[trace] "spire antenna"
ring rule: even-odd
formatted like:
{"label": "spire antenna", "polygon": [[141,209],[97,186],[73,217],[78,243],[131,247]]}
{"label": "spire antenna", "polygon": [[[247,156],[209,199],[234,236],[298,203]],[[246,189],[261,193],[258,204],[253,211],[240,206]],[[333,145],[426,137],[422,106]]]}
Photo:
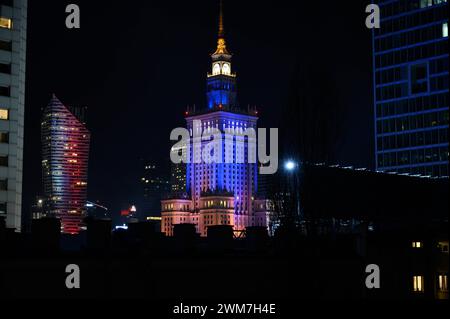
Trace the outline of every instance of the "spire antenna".
{"label": "spire antenna", "polygon": [[224,38],[224,32],[223,15],[223,2],[224,1],[220,0],[220,6],[219,23],[219,32],[218,34],[219,38]]}
{"label": "spire antenna", "polygon": [[220,0],[220,4],[219,23],[219,28],[217,46],[216,52],[212,55],[229,55],[229,54],[226,47],[225,35],[223,19],[223,0]]}

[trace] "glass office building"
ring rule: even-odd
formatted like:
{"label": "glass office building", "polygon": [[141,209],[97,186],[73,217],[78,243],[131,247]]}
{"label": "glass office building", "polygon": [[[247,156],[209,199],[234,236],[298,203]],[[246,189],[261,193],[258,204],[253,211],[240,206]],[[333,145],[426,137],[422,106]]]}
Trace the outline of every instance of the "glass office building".
{"label": "glass office building", "polygon": [[449,155],[448,132],[449,123],[448,44],[448,0],[391,0],[378,2],[381,12],[380,29],[374,29],[373,40],[375,115],[375,148],[377,170],[434,176],[448,176],[448,159]]}
{"label": "glass office building", "polygon": [[0,220],[5,219],[7,227],[20,231],[22,227],[22,187],[23,165],[24,123],[25,101],[26,42],[27,26],[27,0],[0,0]]}

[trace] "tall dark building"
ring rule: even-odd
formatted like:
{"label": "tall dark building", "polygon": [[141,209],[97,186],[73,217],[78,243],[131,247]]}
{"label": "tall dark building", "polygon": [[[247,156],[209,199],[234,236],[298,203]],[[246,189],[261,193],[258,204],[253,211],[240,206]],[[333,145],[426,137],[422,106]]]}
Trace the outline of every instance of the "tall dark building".
{"label": "tall dark building", "polygon": [[71,109],[63,105],[54,95],[43,113],[41,128],[42,150],[42,159],[44,192],[49,201],[49,213],[61,219],[61,229],[63,233],[74,234],[79,233],[86,210],[89,146],[90,142],[90,133],[81,119],[73,113],[82,114],[77,111],[71,112]]}
{"label": "tall dark building", "polygon": [[143,176],[141,182],[143,189],[143,202],[141,207],[138,207],[138,211],[140,212],[140,216],[144,218],[154,216],[159,216],[160,208],[160,201],[164,195],[170,192],[171,188],[169,179],[164,177],[164,175],[159,166],[152,162],[144,162]]}
{"label": "tall dark building", "polygon": [[185,193],[186,191],[186,165],[182,163],[178,164],[176,164],[172,163],[171,168],[171,192],[176,193]]}
{"label": "tall dark building", "polygon": [[449,142],[448,138],[449,118],[449,97],[448,66],[449,62],[448,39],[448,0],[390,0],[379,2],[381,13],[381,24],[379,29],[374,29],[373,36],[374,82],[375,100],[376,166],[378,170],[437,176],[448,176]]}

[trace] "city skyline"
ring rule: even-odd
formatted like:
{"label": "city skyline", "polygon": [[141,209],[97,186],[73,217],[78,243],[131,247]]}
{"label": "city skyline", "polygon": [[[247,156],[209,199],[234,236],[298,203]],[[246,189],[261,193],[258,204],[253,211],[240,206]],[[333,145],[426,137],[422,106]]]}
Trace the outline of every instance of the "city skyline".
{"label": "city skyline", "polygon": [[373,301],[377,300],[448,301],[449,240],[448,235],[448,0],[393,0],[341,2],[277,2],[266,0],[218,0],[192,3],[140,1],[118,2],[78,0],[75,5],[49,0],[45,4],[24,0],[0,0],[0,297],[4,300],[11,298],[105,299],[140,298],[153,315],[160,310],[167,315],[199,314],[203,317],[231,314],[289,316],[310,300]]}
{"label": "city skyline", "polygon": [[[208,71],[205,56],[215,44],[213,40],[217,22],[211,12],[217,12],[217,3],[210,3],[203,8],[193,9],[181,3],[173,10],[148,4],[138,4],[142,6],[151,6],[152,10],[160,13],[168,20],[156,29],[148,25],[149,20],[139,15],[128,27],[114,33],[105,33],[99,38],[102,23],[86,15],[80,30],[69,30],[52,19],[36,22],[30,16],[31,32],[29,45],[43,47],[42,55],[36,53],[28,57],[34,62],[28,78],[30,85],[27,100],[34,102],[27,105],[27,138],[29,157],[39,153],[33,141],[33,132],[36,128],[36,116],[40,116],[41,101],[47,100],[53,91],[69,105],[88,106],[87,126],[92,132],[92,158],[90,162],[88,198],[106,203],[116,214],[125,204],[136,202],[141,174],[137,169],[140,158],[148,158],[170,168],[168,158],[170,128],[165,123],[171,123],[172,128],[182,126],[182,117],[187,105],[201,107],[204,102],[202,76]],[[240,73],[239,84],[246,88],[240,92],[241,105],[246,108],[249,103],[257,106],[262,116],[261,127],[277,127],[280,113],[289,99],[289,87],[293,74],[292,70],[303,63],[296,47],[304,45],[290,40],[302,21],[298,19],[285,20],[282,15],[286,13],[286,8],[277,5],[274,12],[266,2],[259,5],[257,15],[252,14],[246,5],[243,9],[235,1],[227,1],[226,8],[231,45],[230,49],[241,48],[235,62]],[[346,142],[348,152],[344,148],[341,152],[344,159],[339,163],[368,167],[371,161],[370,130],[365,134],[353,134],[357,126],[348,126]],[[351,77],[351,73],[367,72],[367,92],[370,92],[370,51],[361,46],[361,40],[351,58],[345,58],[349,65],[356,59],[368,62],[351,68],[342,76]],[[29,171],[25,202],[28,207],[39,193],[40,179],[35,162],[29,161],[24,166]],[[119,44],[116,49],[107,39],[114,39],[113,35],[124,36],[136,31],[143,34],[154,32],[153,41],[138,41],[131,35],[132,47]],[[97,19],[103,19],[118,8],[111,4],[102,15],[98,6],[81,2],[82,11],[99,12]],[[351,41],[353,31],[370,45],[370,31],[348,27],[345,32],[350,32],[342,41]],[[41,83],[35,75],[41,72],[38,65],[44,65],[55,75],[46,83]],[[42,33],[60,35],[66,40],[44,44],[37,36]],[[181,47],[185,48],[179,53],[182,62],[171,56],[164,57],[157,47],[157,41],[167,48],[167,52],[176,52]],[[77,44],[81,36],[91,45],[90,56],[83,58],[83,64],[79,65],[80,59],[87,53]],[[301,55],[306,57],[314,55],[317,62],[324,56],[327,44],[322,43],[323,55],[313,54],[313,49],[303,49]],[[352,96],[348,95],[345,99],[354,100],[348,106],[356,109],[352,116],[360,112],[369,112],[369,107],[362,109]],[[62,6],[55,3],[55,7],[49,6],[40,16],[56,14]],[[265,79],[255,77],[263,65],[266,73],[273,75]],[[351,146],[356,142],[366,144],[362,147],[366,152],[355,152]],[[275,20],[270,23],[260,23],[262,17],[273,14]],[[184,85],[172,88],[171,82],[177,77]],[[85,78],[86,67],[92,65],[93,76]],[[336,68],[337,63],[319,63],[322,70],[324,65]],[[85,87],[79,95],[69,88]],[[191,26],[180,33],[179,24]],[[139,64],[147,65],[146,72],[139,71]],[[318,40],[310,37],[306,43],[317,44]],[[115,79],[130,79],[133,85],[122,82]],[[251,52],[263,50],[264,54],[258,57]],[[109,177],[113,170],[116,177],[111,184]],[[320,29],[327,28],[310,17]],[[257,21],[261,31],[255,33],[254,26]],[[159,122],[154,121],[154,112],[158,112]],[[156,36],[163,29],[167,37]],[[64,66],[68,72],[60,73],[60,66]],[[99,48],[98,43],[104,43],[107,48]],[[127,56],[128,60],[120,60],[119,56]],[[357,24],[360,20],[353,18],[352,23]],[[333,25],[335,18],[331,17],[329,23]],[[188,15],[199,17],[193,21]],[[370,97],[358,97],[365,99],[370,103]],[[358,51],[366,52],[367,56],[361,55]],[[365,81],[355,81],[358,86]],[[64,56],[53,52],[64,52]],[[39,13],[39,7],[32,10]],[[189,32],[187,39],[183,32]],[[66,76],[73,73],[76,77]]]}

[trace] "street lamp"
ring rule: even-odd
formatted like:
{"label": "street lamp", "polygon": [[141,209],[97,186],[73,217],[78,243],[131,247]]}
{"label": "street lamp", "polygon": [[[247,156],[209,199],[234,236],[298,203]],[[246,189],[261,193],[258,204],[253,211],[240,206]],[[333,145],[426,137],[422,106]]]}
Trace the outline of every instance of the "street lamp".
{"label": "street lamp", "polygon": [[293,193],[295,193],[295,202],[298,217],[301,218],[300,203],[300,192],[299,187],[300,189],[299,174],[298,169],[299,165],[297,161],[290,159],[289,159],[285,161],[284,166],[286,173],[287,171],[288,178],[288,182],[291,186],[293,189]]}
{"label": "street lamp", "polygon": [[292,161],[293,160],[290,160],[286,161],[284,166],[287,171],[293,171],[296,167],[297,166],[296,162]]}

